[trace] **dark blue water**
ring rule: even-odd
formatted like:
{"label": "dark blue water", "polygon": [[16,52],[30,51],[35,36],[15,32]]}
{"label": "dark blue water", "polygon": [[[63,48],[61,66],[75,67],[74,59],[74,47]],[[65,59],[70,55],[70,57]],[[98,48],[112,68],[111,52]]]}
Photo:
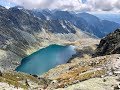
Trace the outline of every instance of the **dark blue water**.
{"label": "dark blue water", "polygon": [[58,65],[62,64],[67,63],[67,61],[77,52],[74,50],[74,46],[67,46],[55,45],[51,45],[45,48],[41,49],[38,51],[23,59],[22,60],[21,65],[16,68],[16,71],[24,72],[29,74],[40,75],[46,72],[52,68],[53,68]]}

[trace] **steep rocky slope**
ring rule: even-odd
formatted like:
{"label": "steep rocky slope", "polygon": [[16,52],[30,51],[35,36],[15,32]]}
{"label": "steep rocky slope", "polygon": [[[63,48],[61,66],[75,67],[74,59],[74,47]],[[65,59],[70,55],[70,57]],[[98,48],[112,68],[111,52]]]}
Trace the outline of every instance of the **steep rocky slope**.
{"label": "steep rocky slope", "polygon": [[101,40],[99,45],[98,46],[96,51],[95,56],[103,55],[116,54],[120,54],[120,29],[117,29],[117,30],[112,33],[111,33],[105,37]]}

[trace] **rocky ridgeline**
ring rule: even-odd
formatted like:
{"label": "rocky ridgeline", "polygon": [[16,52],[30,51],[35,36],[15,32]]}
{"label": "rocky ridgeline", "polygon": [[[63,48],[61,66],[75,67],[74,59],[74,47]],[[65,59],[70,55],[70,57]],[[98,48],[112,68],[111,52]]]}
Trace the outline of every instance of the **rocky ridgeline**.
{"label": "rocky ridgeline", "polygon": [[100,56],[114,54],[120,54],[120,29],[118,29],[112,33],[109,34],[101,40],[99,45],[98,46],[96,50],[95,56]]}

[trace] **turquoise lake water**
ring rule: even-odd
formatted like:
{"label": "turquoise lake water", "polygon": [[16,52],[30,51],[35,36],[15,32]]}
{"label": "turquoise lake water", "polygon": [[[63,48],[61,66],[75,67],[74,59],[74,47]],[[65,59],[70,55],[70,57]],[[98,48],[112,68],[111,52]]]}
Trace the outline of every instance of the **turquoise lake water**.
{"label": "turquoise lake water", "polygon": [[39,51],[36,52],[23,59],[22,58],[21,65],[16,68],[16,71],[24,72],[29,74],[36,75],[40,75],[44,73],[58,65],[62,64],[67,63],[67,62],[72,56],[73,55],[76,53],[75,48],[74,50],[75,47],[71,45],[69,46],[53,45],[51,45],[47,47],[39,50]]}

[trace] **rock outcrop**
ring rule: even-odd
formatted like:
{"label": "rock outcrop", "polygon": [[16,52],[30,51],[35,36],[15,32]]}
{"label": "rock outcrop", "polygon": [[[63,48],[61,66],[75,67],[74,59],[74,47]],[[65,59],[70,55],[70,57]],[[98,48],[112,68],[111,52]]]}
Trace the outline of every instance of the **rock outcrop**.
{"label": "rock outcrop", "polygon": [[94,56],[100,56],[114,54],[120,54],[120,29],[118,29],[112,33],[109,34],[101,40],[99,45],[98,46],[96,50],[96,52]]}

